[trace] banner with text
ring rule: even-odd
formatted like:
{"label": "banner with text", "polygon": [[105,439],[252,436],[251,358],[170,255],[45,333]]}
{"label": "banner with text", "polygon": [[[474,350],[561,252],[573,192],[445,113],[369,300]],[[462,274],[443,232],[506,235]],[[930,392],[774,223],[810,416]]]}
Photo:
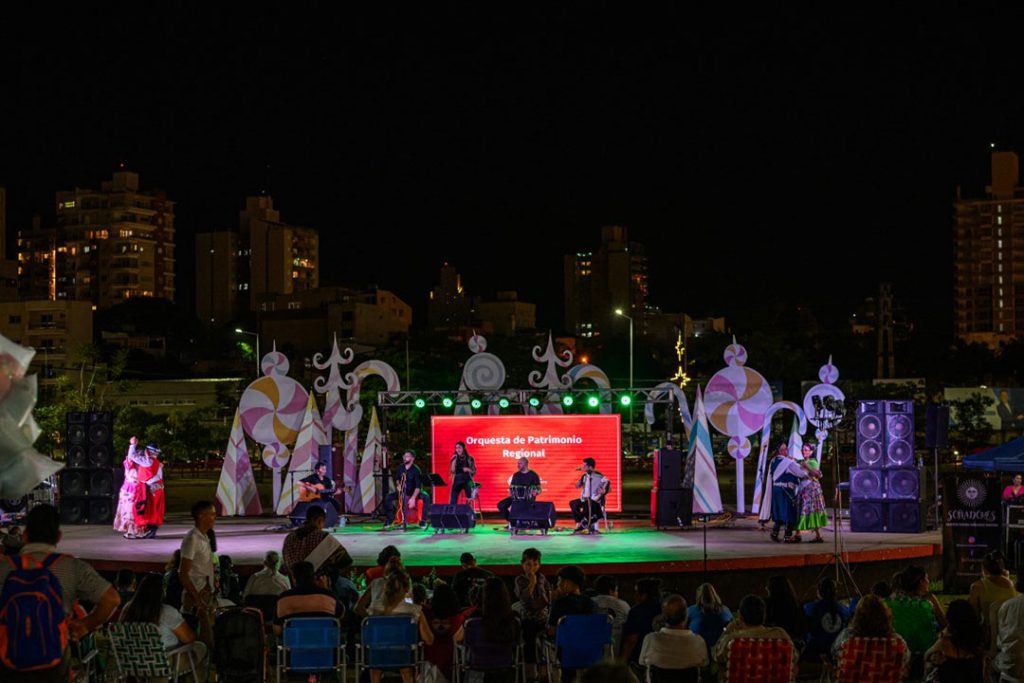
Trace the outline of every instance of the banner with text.
{"label": "banner with text", "polygon": [[[558,511],[568,511],[570,500],[579,498],[579,491],[575,486],[582,473],[578,470],[584,457],[594,457],[598,471],[612,481],[605,505],[608,512],[621,512],[621,427],[619,414],[600,415],[432,416],[432,469],[450,484],[450,465],[456,442],[462,441],[475,460],[477,473],[474,479],[480,486],[479,495],[484,511],[495,511],[498,501],[508,496],[508,479],[516,471],[518,457],[530,458],[530,469],[536,471],[541,480],[542,490],[537,500],[552,501]],[[450,487],[435,487],[433,499],[437,503],[448,503]]]}

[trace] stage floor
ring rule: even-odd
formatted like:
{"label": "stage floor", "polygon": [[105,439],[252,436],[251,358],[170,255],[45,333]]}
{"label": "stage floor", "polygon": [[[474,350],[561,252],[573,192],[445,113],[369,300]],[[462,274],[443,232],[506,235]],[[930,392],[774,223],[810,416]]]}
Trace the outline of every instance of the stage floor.
{"label": "stage floor", "polygon": [[[699,523],[690,530],[655,530],[647,520],[626,519],[612,520],[612,531],[595,535],[572,535],[570,520],[559,520],[563,530],[542,534],[537,531],[513,536],[502,530],[500,519],[487,519],[468,534],[455,533],[439,534],[414,528],[384,532],[379,522],[353,522],[335,533],[359,567],[372,566],[380,549],[391,543],[401,550],[403,562],[417,574],[436,566],[439,575],[457,571],[461,552],[473,552],[480,565],[499,573],[518,573],[521,550],[532,546],[542,550],[544,565],[598,565],[602,572],[622,574],[641,573],[695,572],[704,570],[703,529]],[[774,544],[753,519],[734,519],[724,524],[709,524],[707,530],[708,571],[816,566],[829,562],[833,552],[832,530],[823,530],[825,543]],[[156,539],[127,540],[107,526],[65,526],[59,550],[87,560],[102,571],[129,567],[138,571],[162,570],[191,526],[190,517],[171,516]],[[220,518],[216,527],[218,554],[230,556],[242,575],[258,567],[266,550],[280,550],[285,534],[277,518]],[[853,533],[844,528],[842,535],[848,563],[927,558],[941,554],[940,532],[914,534],[875,534]]]}

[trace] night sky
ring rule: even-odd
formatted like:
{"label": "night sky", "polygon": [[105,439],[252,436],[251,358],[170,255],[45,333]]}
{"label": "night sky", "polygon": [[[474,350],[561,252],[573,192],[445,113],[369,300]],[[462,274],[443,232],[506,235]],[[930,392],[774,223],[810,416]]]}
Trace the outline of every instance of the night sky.
{"label": "night sky", "polygon": [[147,16],[148,7],[51,13],[5,24],[0,69],[0,184],[8,187],[8,241],[39,212],[52,221],[54,191],[77,185],[96,188],[122,162],[141,174],[143,188],[164,188],[177,203],[179,301],[192,305],[192,234],[235,226],[245,195],[268,190],[285,221],[319,229],[323,284],[379,284],[422,309],[443,259],[455,264],[474,295],[514,288],[537,305],[542,326],[562,319],[562,254],[596,246],[601,224],[622,223],[651,253],[651,300],[666,310],[727,315],[774,300],[846,311],[886,279],[919,325],[950,331],[952,201],[956,185],[977,196],[987,180],[990,142],[1004,149],[1022,145],[1021,23],[1009,16],[818,14],[776,10],[753,16],[738,5],[719,15],[568,5],[496,12],[493,6],[399,6],[377,14],[300,15],[280,8],[240,14],[208,3]]}

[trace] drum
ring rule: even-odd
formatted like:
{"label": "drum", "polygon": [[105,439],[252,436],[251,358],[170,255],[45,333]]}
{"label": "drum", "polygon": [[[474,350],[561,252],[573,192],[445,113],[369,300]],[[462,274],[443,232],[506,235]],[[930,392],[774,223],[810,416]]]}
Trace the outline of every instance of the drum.
{"label": "drum", "polygon": [[529,495],[530,487],[522,485],[511,485],[509,488],[510,496],[513,501],[525,501],[529,499]]}

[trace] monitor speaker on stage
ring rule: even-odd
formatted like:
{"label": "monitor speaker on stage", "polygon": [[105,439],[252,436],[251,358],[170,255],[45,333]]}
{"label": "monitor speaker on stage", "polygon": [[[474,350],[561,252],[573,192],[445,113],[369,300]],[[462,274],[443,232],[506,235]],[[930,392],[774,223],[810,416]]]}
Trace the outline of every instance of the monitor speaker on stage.
{"label": "monitor speaker on stage", "polygon": [[311,507],[319,507],[325,512],[325,528],[333,528],[338,526],[339,517],[338,513],[330,503],[317,501],[308,501],[297,503],[289,515],[289,518],[293,526],[300,526],[305,523],[308,512]]}
{"label": "monitor speaker on stage", "polygon": [[113,522],[115,510],[114,501],[120,487],[114,462],[113,439],[113,414],[108,411],[69,412],[66,417],[66,466],[59,474],[60,512],[63,524],[109,524]]}
{"label": "monitor speaker on stage", "polygon": [[693,489],[656,489],[651,491],[651,516],[652,522],[656,528],[688,526],[692,525]]}
{"label": "monitor speaker on stage", "polygon": [[681,451],[669,448],[662,448],[655,451],[655,486],[659,489],[680,489],[682,485],[682,469],[683,455]]}
{"label": "monitor speaker on stage", "polygon": [[444,504],[431,504],[429,513],[431,525],[435,531],[459,530],[468,533],[469,529],[474,528],[476,524],[475,514],[470,504],[458,504],[454,505]]}
{"label": "monitor speaker on stage", "polygon": [[556,519],[556,512],[554,503],[541,501],[512,501],[509,510],[509,523],[516,529],[537,529],[545,531],[553,527]]}

